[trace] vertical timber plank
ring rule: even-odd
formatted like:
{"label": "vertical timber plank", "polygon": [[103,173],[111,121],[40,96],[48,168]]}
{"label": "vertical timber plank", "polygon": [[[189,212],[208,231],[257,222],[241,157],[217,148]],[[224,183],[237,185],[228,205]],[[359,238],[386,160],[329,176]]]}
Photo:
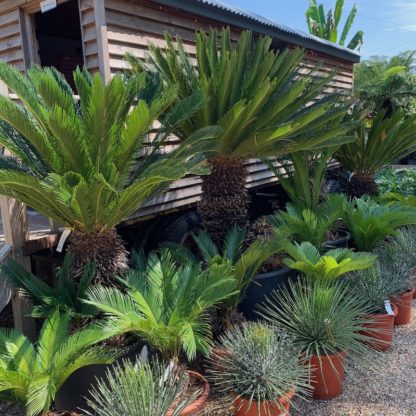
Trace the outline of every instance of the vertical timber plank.
{"label": "vertical timber plank", "polygon": [[[30,257],[23,255],[24,244],[29,234],[29,230],[26,206],[13,199],[4,196],[0,196],[0,204],[3,227],[5,239],[5,243],[10,245],[12,248],[11,256],[28,270],[31,270]],[[14,322],[15,328],[20,331],[32,340],[36,338],[35,321],[31,318],[26,316],[29,305],[27,301],[17,290],[13,297],[12,302]],[[0,94],[4,95],[8,95],[8,90],[4,83],[0,82]]]}
{"label": "vertical timber plank", "polygon": [[99,61],[99,66],[100,72],[105,82],[108,83],[111,77],[111,73],[109,57],[109,52],[107,30],[106,13],[104,0],[93,0],[94,13],[97,36],[98,57]]}

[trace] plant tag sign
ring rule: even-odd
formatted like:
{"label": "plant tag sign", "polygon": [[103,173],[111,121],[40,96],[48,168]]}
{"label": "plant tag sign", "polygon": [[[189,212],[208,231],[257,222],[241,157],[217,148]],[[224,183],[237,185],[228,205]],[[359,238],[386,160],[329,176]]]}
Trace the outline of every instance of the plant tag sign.
{"label": "plant tag sign", "polygon": [[43,0],[45,1],[41,1],[40,4],[41,12],[44,13],[53,9],[57,7],[57,3],[56,0]]}
{"label": "plant tag sign", "polygon": [[69,235],[70,235],[71,231],[70,229],[66,228],[62,233],[62,234],[59,241],[56,251],[60,253],[61,252],[62,252],[64,244]]}
{"label": "plant tag sign", "polygon": [[391,304],[389,300],[386,300],[384,301],[385,309],[388,315],[394,315],[394,312],[392,308]]}

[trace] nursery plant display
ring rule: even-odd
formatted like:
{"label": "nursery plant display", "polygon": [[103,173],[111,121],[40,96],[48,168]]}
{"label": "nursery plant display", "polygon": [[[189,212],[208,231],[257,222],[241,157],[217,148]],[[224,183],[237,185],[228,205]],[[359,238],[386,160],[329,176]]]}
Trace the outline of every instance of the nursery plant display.
{"label": "nursery plant display", "polygon": [[177,416],[182,415],[185,408],[195,399],[199,392],[188,397],[182,396],[189,380],[187,373],[181,370],[177,371],[167,371],[167,365],[160,362],[125,362],[116,366],[106,374],[106,380],[100,380],[97,385],[90,393],[90,397],[87,404],[93,409],[94,413],[86,413],[92,416],[139,416]]}
{"label": "nursery plant display", "polygon": [[341,276],[352,271],[366,269],[372,266],[376,258],[375,256],[369,253],[359,252],[355,252],[349,249],[331,249],[322,255],[317,248],[307,241],[300,244],[287,242],[284,246],[284,250],[288,257],[284,259],[284,263],[289,267],[302,273],[305,275],[318,281],[329,282],[334,282]]}
{"label": "nursery plant display", "polygon": [[354,359],[358,359],[371,366],[369,358],[370,350],[366,343],[370,338],[361,332],[372,322],[367,316],[369,310],[366,300],[359,296],[352,295],[347,285],[341,282],[325,282],[321,280],[309,279],[306,285],[304,282],[290,283],[288,287],[279,292],[274,292],[266,302],[259,307],[259,314],[268,321],[283,328],[294,337],[294,343],[309,361],[312,375],[313,398],[328,399],[341,395],[343,389],[344,365],[346,355]]}
{"label": "nursery plant display", "polygon": [[[337,220],[342,217],[347,205],[345,198],[341,195],[329,195],[323,202],[312,209],[306,208],[301,210],[291,203],[287,203],[285,211],[279,211],[275,214],[267,218],[267,221],[276,228],[278,234],[290,240],[293,240],[299,243],[307,241],[323,250],[330,245],[337,242],[329,239],[331,233],[342,233],[334,228]],[[346,238],[350,233],[344,232]]]}
{"label": "nursery plant display", "polygon": [[202,94],[205,104],[189,119],[181,123],[176,133],[180,136],[192,134],[196,129],[216,124],[222,128],[222,133],[215,138],[217,151],[208,159],[213,167],[210,174],[202,178],[202,199],[199,206],[205,228],[217,244],[221,245],[225,235],[232,224],[245,226],[247,222],[248,193],[245,185],[248,172],[243,161],[257,157],[280,157],[292,152],[341,144],[352,139],[347,135],[348,123],[341,123],[351,103],[341,100],[338,94],[322,98],[321,94],[333,75],[318,81],[313,76],[313,72],[297,77],[297,68],[304,55],[301,49],[277,51],[271,47],[272,38],[260,37],[254,41],[252,33],[248,31],[241,33],[237,44],[232,46],[229,28],[218,33],[215,29],[208,32],[196,32],[196,52],[197,66],[193,65],[192,57],[186,54],[182,40],[176,39],[176,47],[171,37],[166,34],[167,50],[151,46],[150,67],[154,67],[168,85],[178,85],[178,97],[184,98]]}
{"label": "nursery plant display", "polygon": [[69,315],[55,311],[43,324],[37,343],[33,344],[24,336],[15,330],[0,329],[0,389],[3,397],[23,403],[26,407],[28,416],[37,416],[48,412],[58,390],[69,376],[80,368],[94,364],[111,364],[117,356],[115,352],[106,347],[96,345],[107,337],[97,326],[90,326],[68,335]]}
{"label": "nursery plant display", "polygon": [[365,251],[369,252],[373,251],[378,244],[388,237],[396,234],[399,228],[409,225],[416,224],[416,210],[398,203],[393,205],[377,202],[368,198],[359,198],[349,203],[344,215],[344,219],[348,229],[352,236],[352,240],[356,248],[360,251]]}
{"label": "nursery plant display", "polygon": [[110,335],[122,333],[132,332],[160,351],[166,360],[172,360],[177,366],[182,350],[189,360],[193,360],[198,352],[207,354],[212,346],[212,334],[207,313],[210,308],[214,307],[236,293],[236,283],[229,265],[221,264],[217,266],[215,264],[204,270],[199,262],[176,265],[170,252],[165,249],[161,254],[151,253],[146,263],[137,264],[137,269],[130,270],[121,281],[126,286],[124,290],[111,287],[97,286],[90,289],[88,303],[94,306],[108,316],[102,330]]}
{"label": "nursery plant display", "polygon": [[95,275],[95,265],[91,263],[86,265],[80,278],[74,279],[72,268],[74,261],[74,257],[68,254],[65,258],[61,267],[57,272],[57,282],[56,287],[52,287],[24,268],[21,264],[11,258],[2,266],[1,270],[4,274],[9,282],[17,289],[21,289],[31,302],[32,305],[31,316],[46,319],[56,310],[69,314],[73,323],[80,324],[84,318],[92,317],[96,315],[96,309],[82,301],[86,299],[86,292],[93,282]]}
{"label": "nursery plant display", "polygon": [[[111,281],[112,277],[127,269],[127,253],[114,227],[148,201],[161,192],[173,181],[189,173],[207,173],[203,155],[216,143],[205,139],[219,133],[217,128],[208,128],[183,137],[181,145],[171,152],[160,152],[168,135],[201,104],[201,100],[177,102],[177,87],[169,86],[163,90],[144,73],[125,82],[121,75],[115,75],[106,86],[99,74],[91,75],[85,70],[75,70],[74,75],[75,93],[57,69],[33,66],[26,76],[2,61],[0,67],[0,78],[19,99],[22,106],[8,97],[0,96],[0,144],[12,153],[11,158],[2,154],[0,168],[0,193],[27,204],[46,216],[71,229],[69,251],[75,255],[79,271],[89,262],[96,262],[98,280]],[[154,120],[160,120],[162,126],[150,144],[144,139],[152,129]]]}
{"label": "nursery plant display", "polygon": [[253,416],[283,415],[289,412],[290,402],[294,396],[304,396],[308,394],[309,370],[299,358],[299,350],[294,346],[293,341],[285,332],[276,327],[260,322],[256,323],[250,322],[234,328],[224,333],[220,338],[219,349],[214,349],[210,357],[211,367],[209,371],[210,378],[221,391],[234,397],[235,415],[240,416],[248,415]]}
{"label": "nursery plant display", "polygon": [[355,140],[349,143],[343,144],[335,154],[335,158],[340,162],[344,169],[348,170],[353,175],[349,182],[349,194],[353,197],[360,197],[365,194],[372,195],[377,195],[377,186],[375,177],[376,173],[395,161],[397,161],[407,156],[416,150],[416,116],[411,116],[405,117],[402,111],[397,111],[390,116],[392,117],[386,117],[386,111],[380,110],[374,119],[369,122],[365,119],[361,121],[360,125],[355,130],[356,133]]}

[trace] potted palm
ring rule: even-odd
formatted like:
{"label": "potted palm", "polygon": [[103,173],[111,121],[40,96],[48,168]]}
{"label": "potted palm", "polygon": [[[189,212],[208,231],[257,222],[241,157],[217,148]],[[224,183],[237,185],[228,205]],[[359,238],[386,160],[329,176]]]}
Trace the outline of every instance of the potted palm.
{"label": "potted palm", "polygon": [[[100,74],[90,75],[86,69],[74,71],[75,92],[56,69],[33,66],[26,75],[0,61],[0,78],[19,99],[19,105],[9,97],[0,96],[0,144],[10,151],[11,157],[2,155],[0,169],[0,194],[15,198],[71,230],[69,249],[76,257],[75,268],[81,272],[86,262],[96,263],[96,280],[106,282],[127,269],[127,252],[114,227],[160,193],[171,183],[189,173],[208,173],[203,157],[216,142],[204,140],[219,133],[218,128],[210,128],[182,137],[181,145],[172,152],[160,152],[171,132],[200,106],[202,99],[184,103],[177,100],[177,86],[162,87],[162,83],[157,84],[144,73],[126,82],[121,75],[113,76],[106,86]],[[150,144],[146,138],[153,129],[156,120],[163,124]]]}
{"label": "potted palm", "polygon": [[68,377],[82,367],[95,364],[111,364],[116,358],[118,354],[106,347],[96,345],[107,337],[97,326],[90,326],[68,335],[69,316],[55,311],[43,324],[37,343],[33,344],[24,336],[15,330],[0,329],[0,370],[1,390],[3,395],[26,406],[27,416],[52,415],[50,409],[57,393]]}
{"label": "potted palm", "polygon": [[363,296],[368,303],[370,310],[368,317],[372,322],[368,324],[368,329],[361,332],[372,339],[366,343],[371,347],[381,351],[385,351],[391,348],[393,344],[394,330],[393,332],[395,316],[397,316],[398,310],[395,304],[389,305],[388,301],[391,296],[396,290],[395,282],[391,278],[389,271],[382,263],[377,262],[374,266],[368,269],[358,271],[348,276],[348,281],[351,288],[351,292],[359,296]]}
{"label": "potted palm", "polygon": [[259,315],[268,321],[283,328],[294,337],[294,343],[301,351],[311,368],[311,380],[314,398],[326,400],[333,398],[341,394],[343,390],[344,366],[346,356],[361,359],[365,362],[371,350],[365,343],[370,338],[361,332],[372,322],[367,316],[369,310],[366,300],[359,296],[350,293],[349,287],[341,282],[324,282],[323,280],[309,279],[305,282],[290,283],[288,287],[279,292],[273,292],[269,299],[259,307]]}
{"label": "potted palm", "polygon": [[[276,232],[288,239],[300,243],[304,241],[308,241],[323,251],[333,248],[340,247],[348,247],[348,242],[351,236],[349,232],[339,229],[336,225],[337,221],[342,217],[346,204],[345,198],[341,195],[329,195],[314,211],[308,208],[300,209],[292,203],[288,203],[285,210],[279,211],[266,219],[276,230]],[[334,234],[337,237],[333,238]]]}
{"label": "potted palm", "polygon": [[282,250],[280,240],[274,236],[263,240],[256,238],[252,242],[248,242],[248,234],[245,229],[234,226],[226,234],[222,249],[216,245],[214,241],[206,231],[200,231],[192,236],[198,251],[196,255],[190,250],[180,245],[172,244],[166,244],[174,254],[176,260],[182,263],[199,261],[202,257],[204,267],[223,264],[231,266],[231,272],[236,284],[236,291],[235,295],[226,299],[221,305],[225,319],[225,325],[229,328],[232,324],[237,308],[248,319],[253,319],[255,315],[253,310],[255,304],[264,300],[265,294],[279,286],[287,275],[279,271],[272,273],[263,273],[257,274],[260,268],[269,258]]}
{"label": "potted palm", "polygon": [[92,412],[86,411],[89,416],[111,416],[130,415],[153,416],[178,416],[183,414],[183,410],[201,394],[198,390],[188,397],[184,397],[182,393],[187,387],[188,377],[185,371],[168,372],[165,365],[159,361],[147,362],[124,362],[107,371],[106,378],[99,381],[97,385],[90,391],[87,403]]}
{"label": "potted palm", "polygon": [[377,187],[375,179],[375,174],[390,164],[407,156],[416,150],[416,119],[415,115],[405,117],[402,111],[397,111],[390,116],[392,117],[386,117],[386,110],[380,110],[374,119],[370,121],[366,119],[362,120],[360,125],[356,129],[355,141],[344,144],[339,148],[335,154],[335,158],[340,162],[344,169],[348,170],[353,174],[349,182],[349,195],[355,197],[362,197],[364,194],[373,195],[377,194]]}
{"label": "potted palm", "polygon": [[280,157],[292,152],[341,144],[352,139],[345,133],[352,128],[342,122],[350,104],[345,101],[340,103],[340,95],[336,94],[322,98],[322,94],[332,75],[317,83],[312,73],[298,76],[298,69],[305,52],[299,49],[286,49],[280,52],[271,47],[272,37],[260,37],[255,40],[252,32],[244,31],[235,46],[231,43],[230,28],[225,28],[219,34],[216,30],[196,32],[196,52],[197,66],[193,64],[194,57],[187,54],[180,39],[176,39],[175,45],[170,35],[166,34],[167,49],[150,45],[150,68],[157,71],[168,85],[177,85],[179,98],[191,97],[200,94],[205,98],[204,105],[188,120],[179,125],[178,136],[187,135],[196,129],[212,125],[219,125],[224,131],[214,139],[217,150],[209,159],[213,167],[209,175],[202,177],[202,194],[199,208],[205,228],[217,244],[221,245],[230,226],[234,224],[244,227],[247,222],[248,192],[245,186],[248,173],[245,163],[248,158],[271,157]]}
{"label": "potted palm", "polygon": [[[138,268],[130,271],[121,281],[125,286],[124,290],[113,287],[97,286],[89,290],[88,302],[108,317],[102,325],[103,332],[110,336],[123,333],[131,333],[143,340],[162,354],[164,359],[171,362],[174,369],[178,369],[180,357],[184,353],[189,361],[193,360],[198,352],[208,354],[213,344],[211,328],[208,317],[208,311],[236,293],[236,283],[229,264],[212,265],[204,271],[200,262],[188,262],[184,265],[177,265],[168,249],[163,249],[161,254],[151,253],[146,263],[138,264]],[[209,384],[201,374],[194,372],[187,372],[190,377],[198,380],[204,385],[203,400],[198,402],[199,411],[204,406],[209,390]],[[191,404],[182,411],[181,415],[191,415],[198,410]]]}
{"label": "potted palm", "polygon": [[352,236],[352,242],[357,250],[370,252],[374,250],[376,246],[388,237],[395,236],[400,227],[416,224],[416,211],[412,208],[397,204],[391,205],[383,203],[379,203],[369,198],[362,197],[349,202],[344,217],[348,230]]}
{"label": "potted palm", "polygon": [[263,416],[288,414],[291,400],[295,396],[302,396],[308,393],[309,371],[299,358],[299,351],[294,345],[293,340],[283,331],[273,326],[259,322],[249,322],[224,333],[219,340],[220,349],[228,352],[219,354],[215,348],[209,359],[212,364],[209,371],[210,378],[219,390],[234,396],[235,416]]}

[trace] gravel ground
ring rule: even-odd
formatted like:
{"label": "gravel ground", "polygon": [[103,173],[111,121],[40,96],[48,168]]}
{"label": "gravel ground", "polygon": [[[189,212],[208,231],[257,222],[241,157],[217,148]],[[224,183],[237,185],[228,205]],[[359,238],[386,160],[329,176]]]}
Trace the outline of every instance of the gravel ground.
{"label": "gravel ground", "polygon": [[[358,367],[348,367],[344,393],[339,397],[330,401],[315,401],[295,403],[295,407],[292,406],[291,416],[416,416],[416,302],[414,302],[413,313],[413,324],[406,326],[396,327],[394,345],[391,351],[383,354],[385,358],[380,363],[377,373],[368,374]],[[230,416],[229,401],[223,398],[215,397],[210,400],[209,407],[200,416]],[[25,416],[23,410],[7,402],[0,402],[0,416]]]}

